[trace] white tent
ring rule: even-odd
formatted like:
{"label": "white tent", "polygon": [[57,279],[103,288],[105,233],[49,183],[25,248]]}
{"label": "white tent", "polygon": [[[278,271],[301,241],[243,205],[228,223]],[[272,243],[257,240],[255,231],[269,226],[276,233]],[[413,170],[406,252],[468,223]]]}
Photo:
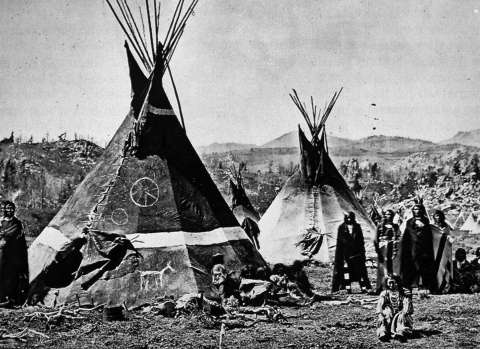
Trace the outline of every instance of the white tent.
{"label": "white tent", "polygon": [[299,127],[300,155],[300,167],[289,179],[260,220],[260,252],[267,261],[273,263],[291,263],[296,260],[311,259],[327,262],[332,260],[335,251],[337,231],[339,226],[344,220],[344,214],[351,211],[355,213],[357,222],[361,225],[366,242],[367,252],[373,253],[373,241],[375,234],[375,228],[365,209],[361,205],[329,157],[326,140],[325,123],[340,93],[335,93],[322,116],[312,102],[312,116],[309,116],[294,90],[292,99],[299,109],[309,128],[312,137],[309,141]]}

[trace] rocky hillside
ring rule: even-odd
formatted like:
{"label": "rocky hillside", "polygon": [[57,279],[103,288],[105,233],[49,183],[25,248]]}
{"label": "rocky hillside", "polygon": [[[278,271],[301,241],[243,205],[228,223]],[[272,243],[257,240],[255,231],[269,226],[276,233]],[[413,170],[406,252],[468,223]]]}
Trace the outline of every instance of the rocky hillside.
{"label": "rocky hillside", "polygon": [[31,143],[22,143],[4,142],[0,143],[0,199],[14,200],[19,208],[19,216],[26,222],[29,229],[36,233],[40,227],[45,225],[68,198],[76,186],[84,177],[93,166],[103,150],[92,142],[84,140],[60,140],[55,142]]}
{"label": "rocky hillside", "polygon": [[441,142],[443,144],[459,144],[473,146],[480,147],[480,129],[468,131],[463,132],[459,132],[453,136],[454,137],[448,139]]}

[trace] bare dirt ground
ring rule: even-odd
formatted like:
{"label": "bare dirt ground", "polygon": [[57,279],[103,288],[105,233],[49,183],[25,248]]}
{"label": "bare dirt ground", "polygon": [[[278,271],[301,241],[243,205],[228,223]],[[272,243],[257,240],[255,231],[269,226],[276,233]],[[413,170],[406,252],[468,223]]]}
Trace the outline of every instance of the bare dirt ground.
{"label": "bare dirt ground", "polygon": [[[432,296],[427,299],[419,299],[418,295],[414,295],[414,314],[415,330],[413,338],[404,343],[396,341],[381,344],[375,337],[376,321],[374,297],[358,294],[352,296],[354,303],[335,305],[330,302],[319,302],[311,306],[283,307],[279,308],[287,320],[278,322],[268,322],[265,317],[259,316],[258,322],[248,321],[249,328],[233,328],[227,326],[223,339],[223,348],[480,348],[480,295],[450,295]],[[130,312],[126,321],[103,322],[101,310],[79,313],[80,319],[63,316],[47,321],[45,316],[33,316],[26,315],[38,311],[53,313],[51,309],[32,307],[19,310],[0,310],[0,348],[195,348],[219,348],[220,322],[199,315],[170,318],[139,310]],[[308,272],[318,292],[325,295],[328,291],[331,275],[330,268],[310,267]],[[347,300],[346,293],[334,296],[339,300]],[[18,334],[22,339],[6,338],[10,334]],[[374,270],[370,270],[373,278]]]}

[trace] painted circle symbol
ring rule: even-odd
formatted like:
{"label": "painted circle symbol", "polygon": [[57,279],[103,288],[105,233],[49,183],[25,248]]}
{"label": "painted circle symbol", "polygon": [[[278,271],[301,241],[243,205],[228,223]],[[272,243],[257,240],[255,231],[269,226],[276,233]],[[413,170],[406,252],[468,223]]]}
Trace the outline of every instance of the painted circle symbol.
{"label": "painted circle symbol", "polygon": [[121,208],[117,208],[119,209],[115,209],[111,214],[111,220],[114,224],[119,225],[124,225],[128,223],[128,215],[125,209]]}
{"label": "painted circle symbol", "polygon": [[137,206],[142,207],[149,207],[153,205],[158,201],[159,197],[159,188],[157,184],[150,177],[144,177],[137,180],[132,186],[130,190],[130,198]]}

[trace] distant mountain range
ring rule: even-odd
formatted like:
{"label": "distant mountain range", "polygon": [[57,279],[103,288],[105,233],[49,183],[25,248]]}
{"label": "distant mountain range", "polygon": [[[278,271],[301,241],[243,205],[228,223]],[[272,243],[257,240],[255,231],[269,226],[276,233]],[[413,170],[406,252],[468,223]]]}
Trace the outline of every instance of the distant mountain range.
{"label": "distant mountain range", "polygon": [[480,129],[476,129],[478,130],[475,130],[459,132],[452,137],[446,140],[439,142],[442,144],[459,144],[471,146],[480,147]]}
{"label": "distant mountain range", "polygon": [[[299,147],[299,140],[298,131],[292,131],[274,139],[260,146],[262,148],[274,148],[295,147]],[[327,140],[330,147],[341,147],[353,145],[354,141],[344,138],[337,137],[333,136],[328,136]],[[309,135],[307,133],[307,138]]]}
{"label": "distant mountain range", "polygon": [[198,147],[198,151],[203,154],[219,153],[230,152],[228,151],[239,150],[248,149],[257,147],[258,146],[254,144],[232,143],[213,143],[211,144],[206,146],[202,146]]}
{"label": "distant mountain range", "polygon": [[414,152],[424,151],[428,150],[435,146],[435,143],[419,139],[415,139],[397,136],[386,136],[381,135],[377,136],[371,136],[355,141],[353,145],[354,148],[359,148],[370,151],[374,151],[384,153],[407,152],[416,151]]}
{"label": "distant mountain range", "polygon": [[[420,139],[416,139],[397,136],[387,136],[379,135],[371,136],[357,140],[353,140],[329,135],[327,138],[329,147],[337,149],[343,153],[347,152],[351,150],[355,153],[361,150],[369,152],[390,153],[394,153],[428,151],[439,145],[458,144],[470,146],[480,147],[480,129],[464,132],[459,132],[451,138],[437,143]],[[260,146],[252,144],[232,143],[214,143],[207,146],[199,147],[200,153],[207,154],[216,152],[218,153],[256,148],[297,148],[299,143],[297,131],[292,131],[284,134]]]}

